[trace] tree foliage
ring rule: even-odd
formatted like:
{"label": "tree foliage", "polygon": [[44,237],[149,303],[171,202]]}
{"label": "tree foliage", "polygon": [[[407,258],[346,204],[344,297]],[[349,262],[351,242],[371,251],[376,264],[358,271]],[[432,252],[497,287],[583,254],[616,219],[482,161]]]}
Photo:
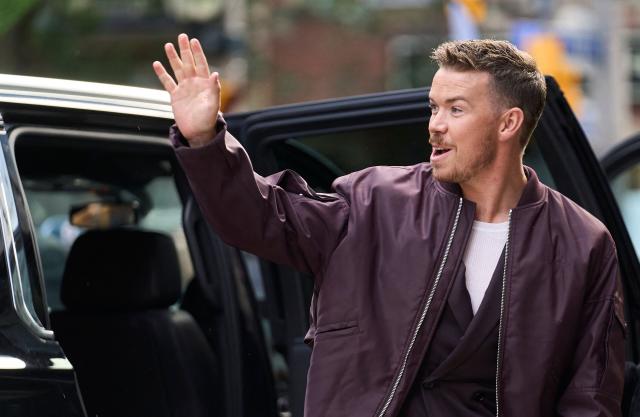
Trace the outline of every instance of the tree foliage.
{"label": "tree foliage", "polygon": [[26,15],[39,1],[37,0],[2,0],[0,3],[0,35],[4,34],[20,21],[22,17]]}

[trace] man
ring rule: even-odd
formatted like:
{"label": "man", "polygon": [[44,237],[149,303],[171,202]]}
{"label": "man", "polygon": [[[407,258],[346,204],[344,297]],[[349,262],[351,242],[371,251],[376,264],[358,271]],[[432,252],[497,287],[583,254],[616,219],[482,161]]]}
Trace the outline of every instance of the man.
{"label": "man", "polygon": [[439,66],[429,94],[431,162],[408,167],[373,167],[336,179],[333,194],[315,194],[297,174],[287,171],[265,178],[254,173],[245,151],[229,133],[219,113],[220,87],[218,73],[211,74],[198,40],[179,35],[179,55],[171,43],[165,47],[176,80],[156,61],[153,68],[171,97],[176,124],[170,135],[205,217],[225,241],[263,257],[313,274],[316,282],[307,341],[314,347],[309,370],[305,412],[307,416],[619,416],[623,380],[624,326],[614,243],[602,224],[571,201],[540,183],[534,171],[522,165],[523,151],[541,114],[546,92],[544,80],[530,57],[506,42],[488,40],[444,43],[432,54]]}

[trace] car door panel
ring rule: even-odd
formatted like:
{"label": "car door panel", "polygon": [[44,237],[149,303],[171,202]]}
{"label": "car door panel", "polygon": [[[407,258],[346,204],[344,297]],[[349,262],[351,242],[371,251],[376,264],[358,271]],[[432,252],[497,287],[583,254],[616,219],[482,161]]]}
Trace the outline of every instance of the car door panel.
{"label": "car door panel", "polygon": [[[419,89],[325,102],[281,107],[244,116],[241,128],[236,128],[233,133],[239,136],[251,157],[256,171],[263,175],[268,175],[283,169],[294,169],[321,191],[328,191],[328,185],[341,171],[346,173],[374,164],[409,165],[426,161],[429,154],[427,124],[429,113],[427,102],[428,89]],[[547,102],[544,112],[525,157],[525,163],[534,166],[542,181],[573,199],[603,221],[611,232],[618,247],[621,274],[627,299],[626,308],[627,321],[634,323],[627,340],[628,358],[634,362],[638,360],[637,320],[640,295],[637,279],[640,274],[640,267],[617,207],[602,172],[583,132],[554,80],[549,78]],[[282,307],[295,302],[285,298],[293,296],[299,300],[308,299],[310,295],[282,277],[301,277],[295,273],[283,271],[269,278],[278,284],[272,286],[277,294],[269,294],[272,302],[279,306],[268,311],[280,311],[280,315],[267,318],[275,323],[284,322],[286,327],[299,330],[283,334],[286,339],[273,342],[280,346],[287,346],[282,352],[292,368],[304,362],[293,358],[296,353],[295,339],[304,336],[302,328],[308,325],[308,314],[296,307],[286,308]],[[289,395],[299,397],[304,390],[289,386]],[[394,148],[413,150],[404,154],[394,154]],[[289,398],[291,404],[302,404],[301,398]],[[302,415],[301,408],[292,409],[292,416]],[[298,369],[289,369],[294,374],[302,371]]]}
{"label": "car door panel", "polygon": [[223,358],[225,384],[224,385],[226,403],[225,415],[234,416],[248,416],[253,415],[274,416],[276,412],[276,403],[271,376],[271,368],[263,340],[262,328],[255,312],[257,308],[238,250],[227,245],[213,232],[202,216],[193,196],[189,196],[185,209],[185,231],[193,254],[196,278],[205,289],[203,293],[210,305],[217,306],[214,310],[217,314],[213,326],[216,330],[215,341],[219,355]]}
{"label": "car door panel", "polygon": [[30,221],[11,154],[6,131],[0,120],[0,138],[2,153],[0,164],[2,213],[3,259],[0,266],[1,283],[0,296],[3,300],[0,315],[0,416],[85,416],[84,408],[78,392],[73,369],[49,328],[48,316],[46,312],[46,297],[43,291],[40,266],[37,260],[37,250],[31,231]]}

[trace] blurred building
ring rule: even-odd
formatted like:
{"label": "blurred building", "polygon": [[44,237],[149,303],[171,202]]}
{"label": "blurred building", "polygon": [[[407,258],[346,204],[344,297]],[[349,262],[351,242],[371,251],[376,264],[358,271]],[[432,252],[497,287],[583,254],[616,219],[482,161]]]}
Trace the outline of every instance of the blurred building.
{"label": "blurred building", "polygon": [[149,64],[163,56],[162,44],[174,40],[179,32],[186,32],[201,39],[211,65],[222,73],[225,110],[245,110],[280,104],[428,85],[436,69],[428,57],[432,49],[444,40],[478,36],[510,40],[535,56],[544,72],[554,75],[564,90],[596,150],[600,152],[640,128],[640,0],[7,0],[0,3],[0,45],[3,49],[0,72],[24,74],[159,87]]}
{"label": "blurred building", "polygon": [[635,35],[638,24],[640,0],[374,0],[315,0],[273,0],[251,4],[250,47],[250,93],[245,105],[253,107],[428,85],[435,69],[428,59],[431,50],[444,40],[477,37],[507,39],[534,55],[543,71],[554,76],[561,85],[597,152],[602,152],[615,142],[631,134],[640,127],[640,36]]}

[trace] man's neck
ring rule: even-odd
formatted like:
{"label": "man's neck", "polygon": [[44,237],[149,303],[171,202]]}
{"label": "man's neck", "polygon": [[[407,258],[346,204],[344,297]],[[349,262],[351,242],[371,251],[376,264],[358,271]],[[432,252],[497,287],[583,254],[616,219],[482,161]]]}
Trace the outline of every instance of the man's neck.
{"label": "man's neck", "polygon": [[465,198],[476,203],[476,211],[475,220],[490,223],[507,222],[509,210],[515,207],[521,196],[527,181],[522,164],[523,163],[519,162],[503,168],[495,167],[493,169],[484,171],[470,180],[460,184],[463,194]]}

